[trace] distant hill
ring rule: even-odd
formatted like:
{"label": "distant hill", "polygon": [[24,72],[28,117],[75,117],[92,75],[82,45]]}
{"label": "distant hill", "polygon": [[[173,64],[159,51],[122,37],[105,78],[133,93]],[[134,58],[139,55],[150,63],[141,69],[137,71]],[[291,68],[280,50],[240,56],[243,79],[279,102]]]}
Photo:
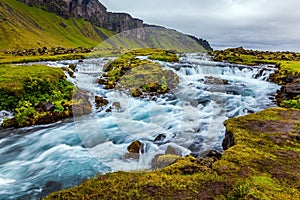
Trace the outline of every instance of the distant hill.
{"label": "distant hill", "polygon": [[152,26],[144,24],[142,20],[133,18],[128,14],[107,12],[106,8],[97,0],[54,0],[50,1],[40,0],[0,0],[0,50],[11,49],[22,49],[37,48],[42,46],[51,47],[76,47],[80,46],[85,47],[94,47],[99,46],[104,48],[119,47],[129,48],[142,47],[148,47],[174,49],[181,51],[211,51],[212,49],[207,41],[183,34],[177,31],[157,26]]}

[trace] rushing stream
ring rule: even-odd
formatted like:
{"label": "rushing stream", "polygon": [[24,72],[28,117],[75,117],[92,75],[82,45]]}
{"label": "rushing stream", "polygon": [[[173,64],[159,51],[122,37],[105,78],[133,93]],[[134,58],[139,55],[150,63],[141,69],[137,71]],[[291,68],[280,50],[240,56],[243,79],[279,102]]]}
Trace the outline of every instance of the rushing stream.
{"label": "rushing stream", "polygon": [[[36,199],[46,194],[50,191],[73,186],[88,178],[100,173],[105,173],[118,170],[146,170],[151,168],[151,161],[156,154],[164,153],[168,146],[172,146],[180,151],[183,157],[188,154],[199,155],[205,151],[213,149],[222,151],[221,144],[225,133],[224,120],[233,117],[255,112],[274,105],[272,98],[279,86],[265,81],[275,69],[267,66],[239,66],[226,63],[219,63],[211,62],[207,56],[200,54],[189,54],[181,56],[180,63],[161,63],[165,68],[173,70],[180,77],[180,82],[177,88],[172,90],[172,94],[150,99],[133,98],[124,92],[113,90],[104,90],[102,86],[96,83],[96,79],[102,75],[102,67],[108,59],[88,59],[83,62],[71,61],[49,62],[48,65],[61,66],[76,62],[77,68],[76,77],[73,81],[81,88],[89,92],[92,102],[95,95],[102,96],[108,99],[110,103],[119,102],[121,106],[120,110],[113,107],[112,112],[106,112],[108,107],[98,109],[94,108],[93,113],[88,116],[74,118],[72,122],[57,123],[50,125],[8,130],[5,137],[0,138],[0,199]],[[144,145],[145,153],[141,155],[138,161],[124,159],[129,143],[139,139]],[[154,141],[159,134],[163,135],[159,141]],[[2,115],[10,115],[3,112]]]}

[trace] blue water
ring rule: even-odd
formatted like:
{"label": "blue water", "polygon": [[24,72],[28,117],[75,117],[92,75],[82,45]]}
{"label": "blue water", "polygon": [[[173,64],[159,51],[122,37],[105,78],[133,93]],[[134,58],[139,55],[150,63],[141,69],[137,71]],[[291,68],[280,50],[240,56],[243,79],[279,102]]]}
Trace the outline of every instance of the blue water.
{"label": "blue water", "polygon": [[[111,102],[109,106],[114,102],[120,102],[121,110],[114,109],[110,112],[105,112],[106,108],[102,109],[93,108],[93,112],[88,116],[80,117],[75,116],[74,121],[66,123],[60,122],[52,125],[10,130],[8,136],[0,138],[0,199],[36,199],[48,193],[44,186],[52,182],[59,188],[67,188],[78,184],[82,181],[99,173],[121,170],[125,171],[150,169],[152,159],[156,154],[164,152],[169,145],[180,150],[182,156],[190,154],[198,155],[205,151],[212,149],[222,151],[221,145],[225,131],[223,121],[229,118],[259,111],[270,106],[275,106],[270,97],[274,94],[279,87],[266,81],[269,75],[275,69],[267,66],[239,66],[222,63],[211,62],[207,56],[200,54],[187,54],[182,56],[179,63],[167,63],[159,62],[166,68],[172,70],[179,76],[180,80],[178,87],[172,90],[173,94],[159,97],[154,100],[135,98],[130,97],[125,91],[106,90],[95,82],[102,74],[102,66],[108,61],[104,59],[88,59],[81,63],[74,61],[52,62],[46,64],[53,66],[63,66],[69,63],[77,63],[76,78],[71,80],[81,88],[89,92],[92,102],[95,95],[103,96]],[[145,153],[137,160],[127,160],[123,157],[127,151],[127,147],[133,140],[141,140],[145,145]],[[229,85],[207,84],[208,76],[227,80]],[[155,136],[163,134],[167,137],[159,144],[154,142]]]}

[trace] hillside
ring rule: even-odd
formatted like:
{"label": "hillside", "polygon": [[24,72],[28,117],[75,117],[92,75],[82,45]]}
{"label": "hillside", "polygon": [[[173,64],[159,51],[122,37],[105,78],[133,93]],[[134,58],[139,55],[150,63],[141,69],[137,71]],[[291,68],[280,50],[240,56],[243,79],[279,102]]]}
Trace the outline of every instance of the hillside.
{"label": "hillside", "polygon": [[[134,19],[129,15],[124,13],[112,13],[106,12],[106,8],[101,4],[94,1],[79,1],[83,4],[71,7],[76,11],[64,12],[70,8],[59,5],[66,1],[53,1],[46,3],[42,1],[25,0],[27,4],[14,0],[0,0],[0,50],[15,49],[25,49],[45,47],[63,47],[68,48],[81,46],[86,47],[116,48],[122,47],[126,48],[147,47],[173,49],[180,51],[200,51],[211,50],[209,44],[204,40],[191,37],[176,31],[162,27],[145,25],[142,20]],[[96,9],[90,10],[91,5],[84,2],[94,2]],[[115,36],[105,43],[100,43],[111,36]],[[96,23],[97,19],[102,16],[103,20]],[[68,1],[72,3],[77,1]]]}

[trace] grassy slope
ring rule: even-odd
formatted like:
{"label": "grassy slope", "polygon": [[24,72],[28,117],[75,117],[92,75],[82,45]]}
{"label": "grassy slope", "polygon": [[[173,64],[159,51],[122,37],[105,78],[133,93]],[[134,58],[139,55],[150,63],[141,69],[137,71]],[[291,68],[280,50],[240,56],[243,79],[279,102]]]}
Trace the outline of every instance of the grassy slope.
{"label": "grassy slope", "polygon": [[[38,48],[43,46],[50,47],[55,47],[59,46],[66,47],[76,47],[80,46],[87,47],[94,47],[98,46],[102,48],[117,48],[121,47],[126,48],[136,48],[147,47],[171,49],[175,49],[179,51],[204,51],[204,49],[193,40],[183,34],[173,30],[160,28],[146,28],[147,39],[143,40],[137,39],[127,35],[129,33],[113,35],[116,33],[92,25],[92,24],[82,19],[65,19],[54,14],[46,12],[41,9],[35,7],[31,7],[15,0],[0,0],[0,50],[13,49],[21,49]],[[100,43],[109,36],[110,40],[102,44]]]}
{"label": "grassy slope", "polygon": [[[90,23],[80,19],[65,19],[37,8],[29,6],[14,0],[1,0],[0,5],[0,45],[0,49],[16,49],[35,48],[43,46],[52,47],[62,46],[65,47],[76,47],[80,46],[91,47],[96,45],[103,40],[95,30],[95,27],[90,24]],[[109,32],[105,33],[109,35]]]}

